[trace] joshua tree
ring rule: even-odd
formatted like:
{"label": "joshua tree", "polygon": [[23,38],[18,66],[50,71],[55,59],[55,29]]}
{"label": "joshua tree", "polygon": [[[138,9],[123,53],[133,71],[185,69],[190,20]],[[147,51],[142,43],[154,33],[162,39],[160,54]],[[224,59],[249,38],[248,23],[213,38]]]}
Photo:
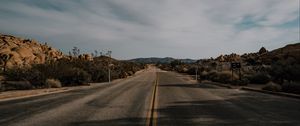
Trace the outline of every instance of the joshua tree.
{"label": "joshua tree", "polygon": [[98,51],[96,50],[94,50],[94,57],[97,57],[98,55]]}
{"label": "joshua tree", "polygon": [[72,51],[73,55],[73,56],[78,57],[80,54],[80,49],[78,47],[74,46],[72,50],[73,52]]}

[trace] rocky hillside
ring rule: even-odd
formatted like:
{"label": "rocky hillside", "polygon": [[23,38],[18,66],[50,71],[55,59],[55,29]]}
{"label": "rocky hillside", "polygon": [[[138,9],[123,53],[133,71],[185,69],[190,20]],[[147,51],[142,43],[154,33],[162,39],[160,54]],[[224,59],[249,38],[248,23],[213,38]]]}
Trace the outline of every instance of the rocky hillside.
{"label": "rocky hillside", "polygon": [[263,47],[257,52],[255,53],[246,53],[242,55],[239,55],[234,53],[226,55],[221,55],[213,60],[217,61],[218,62],[245,62],[249,64],[247,65],[259,65],[264,64],[269,65],[275,62],[280,60],[284,60],[290,57],[295,59],[298,61],[300,61],[300,43],[295,43],[297,44],[290,44],[285,46],[281,48],[276,49],[271,51],[269,51]]}
{"label": "rocky hillside", "polygon": [[35,40],[25,39],[12,36],[8,35],[4,35],[0,34],[0,55],[2,58],[1,62],[1,66],[3,66],[6,61],[6,65],[7,67],[18,66],[24,66],[29,65],[34,63],[41,64],[39,63],[44,63],[48,60],[54,60],[62,58],[63,56],[62,52],[59,51],[51,47],[46,44],[41,44]]}
{"label": "rocky hillside", "polygon": [[285,60],[290,57],[294,58],[295,60],[300,61],[300,43],[295,43],[297,44],[291,44],[287,45],[284,47],[276,49],[270,52],[266,53],[259,58],[263,61],[263,62],[267,64],[271,64],[273,62],[280,60]]}
{"label": "rocky hillside", "polygon": [[[102,82],[107,82],[109,77],[108,71],[110,71],[110,79],[112,80],[120,78],[125,78],[134,74],[138,71],[147,68],[142,64],[125,61],[121,61],[105,56],[94,57],[89,54],[81,54],[79,48],[74,47],[73,51],[73,55],[63,55],[63,53],[45,44],[41,44],[34,40],[24,39],[8,35],[0,35],[0,90],[11,90],[26,89],[41,88],[71,86]],[[55,81],[55,84],[51,86],[49,81]]]}

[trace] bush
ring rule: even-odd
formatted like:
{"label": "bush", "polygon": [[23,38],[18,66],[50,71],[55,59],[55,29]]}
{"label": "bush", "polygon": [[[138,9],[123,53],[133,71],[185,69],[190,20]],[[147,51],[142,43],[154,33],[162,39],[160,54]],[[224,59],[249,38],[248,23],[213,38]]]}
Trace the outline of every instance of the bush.
{"label": "bush", "polygon": [[37,69],[31,69],[27,71],[28,73],[26,75],[26,80],[28,80],[32,85],[33,86],[36,88],[41,88],[45,87],[45,83],[46,77],[44,74],[45,73],[43,73]]}
{"label": "bush", "polygon": [[[218,73],[217,74],[217,75],[215,79],[217,79],[215,81],[223,83],[230,83],[232,80],[232,74],[231,72],[220,72]],[[238,77],[234,77],[233,79],[236,79]]]}
{"label": "bush", "polygon": [[39,70],[31,68],[10,68],[12,69],[8,69],[7,72],[5,72],[6,79],[9,81],[29,81],[32,86],[36,88],[44,87],[43,86],[45,76]]}
{"label": "bush", "polygon": [[3,88],[3,90],[23,90],[32,89],[32,86],[29,81],[6,81],[6,82],[2,84]]}
{"label": "bush", "polygon": [[292,57],[288,57],[287,59],[282,59],[275,62],[271,65],[271,69],[269,71],[270,75],[272,76],[273,80],[278,82],[278,83],[282,84],[284,80],[293,81],[300,81],[300,77],[299,79],[300,73],[300,61]]}
{"label": "bush", "polygon": [[300,94],[300,82],[294,82],[290,83],[286,82],[288,83],[283,83],[282,86],[282,91],[284,92],[291,93]]}
{"label": "bush", "polygon": [[272,91],[276,92],[281,91],[282,87],[280,85],[273,82],[270,82],[267,84],[262,88],[263,90]]}
{"label": "bush", "polygon": [[45,83],[48,87],[53,88],[58,88],[62,87],[61,82],[59,80],[55,79],[47,79]]}
{"label": "bush", "polygon": [[[197,67],[190,67],[189,69],[188,67],[187,74],[191,75],[195,75],[196,73]],[[199,74],[199,70],[198,68],[198,72]]]}
{"label": "bush", "polygon": [[264,84],[268,83],[271,79],[269,75],[266,73],[258,72],[260,73],[257,73],[251,76],[252,75],[248,76],[247,80],[248,78],[250,82],[250,83],[257,84]]}
{"label": "bush", "polygon": [[[230,83],[232,79],[232,73],[230,71],[226,71],[220,72],[213,71],[208,73],[208,78],[212,80],[213,81],[223,83]],[[233,80],[236,80],[238,78],[236,74],[233,74]]]}
{"label": "bush", "polygon": [[67,68],[63,70],[62,70],[60,75],[62,76],[58,78],[60,79],[59,80],[64,84],[67,86],[80,85],[90,82],[91,78],[91,75],[89,74],[85,71],[79,68]]}
{"label": "bush", "polygon": [[249,84],[250,82],[247,78],[243,78],[240,80],[235,80],[231,83],[234,85],[244,86]]}
{"label": "bush", "polygon": [[[30,82],[31,86],[35,88],[43,88],[49,85],[53,85],[50,87],[72,86],[86,84],[90,82],[99,82],[108,81],[108,69],[107,65],[108,63],[108,59],[104,57],[94,58],[94,61],[90,61],[78,59],[74,58],[75,59],[67,59],[63,58],[56,61],[50,61],[43,64],[34,64],[30,67],[24,67],[20,68],[16,67],[9,69],[4,74],[6,81],[26,81]],[[111,79],[114,79],[124,77],[128,75],[133,75],[137,71],[145,68],[145,65],[141,64],[123,61],[122,62],[111,60],[114,65],[111,69]],[[61,82],[60,86],[58,81],[54,81],[48,78],[55,78],[57,79]]]}
{"label": "bush", "polygon": [[208,78],[208,72],[206,71],[204,71],[200,73],[200,76],[201,80],[207,80]]}

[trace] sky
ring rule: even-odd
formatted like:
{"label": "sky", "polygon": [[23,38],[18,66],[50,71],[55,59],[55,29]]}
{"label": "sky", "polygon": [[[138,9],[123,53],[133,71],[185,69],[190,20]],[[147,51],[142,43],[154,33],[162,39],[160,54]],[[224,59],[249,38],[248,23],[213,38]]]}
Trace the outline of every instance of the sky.
{"label": "sky", "polygon": [[46,42],[50,45],[62,51],[66,54],[75,46],[81,49],[81,52],[90,53],[96,50],[105,52],[111,49],[113,58],[122,59],[129,59],[143,57],[160,57],[191,58],[195,59],[215,57],[221,54],[258,52],[257,51],[263,46],[270,50],[278,48],[288,44],[299,42],[299,14],[299,0],[0,0],[0,33],[14,35],[19,37],[35,39],[43,43]]}

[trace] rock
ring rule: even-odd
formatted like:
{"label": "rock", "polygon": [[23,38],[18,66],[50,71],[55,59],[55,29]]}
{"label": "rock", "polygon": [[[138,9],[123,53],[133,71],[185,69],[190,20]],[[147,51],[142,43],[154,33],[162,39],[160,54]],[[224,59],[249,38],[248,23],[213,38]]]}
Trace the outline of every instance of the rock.
{"label": "rock", "polygon": [[78,58],[82,60],[86,60],[91,61],[93,60],[93,57],[89,54],[81,54],[83,55],[79,55]]}
{"label": "rock", "polygon": [[268,52],[265,47],[262,47],[259,51],[258,53],[261,54],[267,53]]}
{"label": "rock", "polygon": [[222,62],[226,61],[225,60],[224,56],[222,55],[221,55],[215,59],[217,59],[217,61]]}
{"label": "rock", "polygon": [[[65,56],[59,51],[47,45],[43,45],[41,44],[37,41],[36,40],[24,39],[8,35],[1,35],[0,33],[0,55],[11,55],[11,56],[7,62],[7,67],[20,66],[28,66],[32,64],[40,64],[44,63],[48,60],[59,59]],[[1,62],[0,66],[3,66],[3,62]]]}

